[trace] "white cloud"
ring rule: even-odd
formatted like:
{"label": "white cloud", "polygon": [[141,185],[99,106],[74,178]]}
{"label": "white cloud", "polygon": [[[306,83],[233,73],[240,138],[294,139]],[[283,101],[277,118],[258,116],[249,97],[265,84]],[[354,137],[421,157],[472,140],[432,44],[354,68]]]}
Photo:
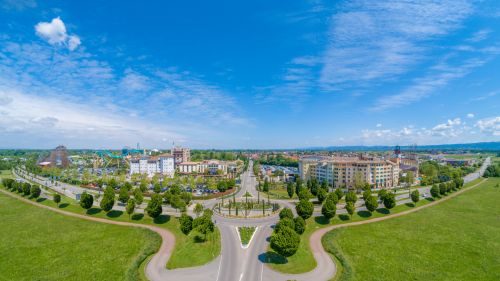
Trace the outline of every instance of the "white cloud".
{"label": "white cloud", "polygon": [[480,30],[474,33],[471,38],[468,39],[469,42],[479,42],[485,40],[491,32],[491,30],[485,29],[481,30]]}
{"label": "white cloud", "polygon": [[90,106],[63,100],[58,97],[39,97],[18,92],[0,90],[0,98],[7,96],[13,101],[7,106],[0,104],[0,132],[4,135],[19,136],[15,138],[4,138],[3,140],[6,144],[10,141],[25,139],[26,135],[36,138],[45,138],[51,141],[66,141],[73,139],[72,144],[86,146],[91,142],[105,140],[108,145],[120,146],[133,144],[139,141],[145,143],[156,143],[165,138],[172,140],[181,140],[186,137],[178,133],[174,133],[178,128],[137,118],[129,118],[125,115],[112,113],[99,106]]}
{"label": "white cloud", "polygon": [[21,11],[22,10],[29,8],[34,8],[38,5],[37,4],[35,0],[5,0],[3,1],[2,2],[2,6],[3,8],[8,10],[13,9]]}
{"label": "white cloud", "polygon": [[70,37],[69,35],[68,45],[68,49],[72,51],[76,49],[81,43],[80,39],[79,37],[75,35],[71,35]]}
{"label": "white cloud", "polygon": [[377,128],[382,127],[382,124],[379,123],[377,124],[376,125]]}
{"label": "white cloud", "polygon": [[78,47],[81,43],[80,38],[75,35],[68,35],[64,22],[58,17],[49,22],[40,22],[35,25],[36,34],[40,37],[45,40],[52,45],[63,45],[68,47],[68,49],[72,51]]}
{"label": "white cloud", "polygon": [[474,118],[475,115],[472,113],[468,113],[467,116],[467,118]]}
{"label": "white cloud", "polygon": [[388,79],[406,72],[418,62],[422,60],[429,49],[428,44],[421,44],[447,34],[461,26],[463,20],[471,14],[472,7],[469,1],[461,0],[433,1],[435,0],[385,1],[355,0],[340,6],[337,13],[332,16],[329,45],[323,57],[323,67],[320,80],[325,88],[332,88],[355,81],[359,83]]}
{"label": "white cloud", "polygon": [[476,125],[475,126],[479,128],[481,132],[488,133],[494,136],[500,136],[500,115],[496,117],[488,118],[477,121]]}

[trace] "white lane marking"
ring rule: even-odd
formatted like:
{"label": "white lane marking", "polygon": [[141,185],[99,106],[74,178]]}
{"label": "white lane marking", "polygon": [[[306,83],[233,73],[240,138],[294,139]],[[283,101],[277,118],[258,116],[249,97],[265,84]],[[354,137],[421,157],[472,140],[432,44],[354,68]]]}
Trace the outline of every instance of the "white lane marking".
{"label": "white lane marking", "polygon": [[241,281],[243,277],[243,272],[240,276],[239,280]]}
{"label": "white lane marking", "polygon": [[222,261],[222,255],[221,253],[220,260],[220,261],[218,269],[217,277],[216,281],[218,281],[219,280],[220,272]]}
{"label": "white lane marking", "polygon": [[263,263],[261,263],[261,272],[260,281],[264,280],[263,279]]}

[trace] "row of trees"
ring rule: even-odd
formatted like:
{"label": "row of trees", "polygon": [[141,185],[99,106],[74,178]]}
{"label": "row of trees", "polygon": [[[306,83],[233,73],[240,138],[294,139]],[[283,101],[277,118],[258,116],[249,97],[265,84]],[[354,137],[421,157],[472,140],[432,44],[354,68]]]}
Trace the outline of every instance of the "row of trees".
{"label": "row of trees", "polygon": [[490,177],[500,177],[500,164],[496,164],[498,165],[489,165],[486,169],[483,176],[487,178]]}
{"label": "row of trees", "polygon": [[447,194],[462,188],[464,184],[464,181],[461,177],[460,179],[455,179],[451,181],[443,183],[433,185],[430,190],[431,196],[434,198],[439,198],[447,195]]}
{"label": "row of trees", "polygon": [[4,178],[3,180],[2,178],[2,185],[9,190],[14,191],[12,192],[17,192],[25,196],[27,196],[31,198],[38,198],[41,194],[41,190],[39,186],[37,185],[31,185],[30,183],[26,182],[18,182],[12,179],[8,178]]}
{"label": "row of trees", "polygon": [[305,219],[301,216],[294,217],[292,210],[288,208],[284,208],[279,214],[280,220],[276,225],[270,239],[270,244],[271,248],[279,254],[286,257],[290,256],[296,253],[300,244],[300,235],[303,234],[306,228],[306,223]]}

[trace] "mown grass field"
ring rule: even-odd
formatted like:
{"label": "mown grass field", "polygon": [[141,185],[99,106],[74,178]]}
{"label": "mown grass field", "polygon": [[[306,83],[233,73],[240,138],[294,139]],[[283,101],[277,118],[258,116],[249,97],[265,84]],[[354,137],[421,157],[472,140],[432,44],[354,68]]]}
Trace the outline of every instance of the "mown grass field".
{"label": "mown grass field", "polygon": [[156,251],[161,242],[161,238],[154,232],[144,229],[110,225],[69,217],[30,205],[0,193],[0,253],[0,280],[139,280],[138,267],[145,258]]}
{"label": "mown grass field", "polygon": [[[398,205],[390,211],[384,208],[379,208],[370,215],[367,211],[357,211],[351,218],[345,214],[338,214],[328,222],[322,217],[308,218],[305,232],[301,235],[301,239],[298,250],[293,256],[285,258],[279,255],[270,249],[268,253],[269,261],[269,266],[275,270],[285,273],[290,273],[294,274],[307,272],[313,270],[316,266],[316,262],[310,250],[309,243],[309,239],[312,233],[317,229],[331,225],[341,224],[371,219],[401,212],[415,208],[412,203]],[[431,198],[418,202],[417,206],[425,205],[435,201]],[[465,185],[464,188],[478,183],[481,180],[475,180]]]}
{"label": "mown grass field", "polygon": [[500,178],[491,178],[486,182],[467,192],[440,204],[402,217],[376,223],[334,230],[323,237],[323,246],[332,253],[336,253],[343,263],[343,275],[336,277],[340,280],[500,280],[500,211],[499,207],[500,197]]}
{"label": "mown grass field", "polygon": [[141,213],[134,214],[130,220],[126,213],[121,211],[113,210],[108,213],[106,213],[99,208],[95,206],[87,211],[81,208],[76,200],[63,196],[59,207],[51,200],[38,199],[37,202],[41,204],[80,214],[112,220],[148,224],[166,228],[174,234],[176,238],[176,244],[173,252],[166,266],[167,268],[171,269],[198,266],[208,263],[220,254],[220,234],[217,228],[214,233],[208,235],[206,242],[198,242],[194,239],[194,235],[184,235],[180,230],[180,225],[177,218],[166,215],[162,215],[158,218],[154,220],[148,216]]}

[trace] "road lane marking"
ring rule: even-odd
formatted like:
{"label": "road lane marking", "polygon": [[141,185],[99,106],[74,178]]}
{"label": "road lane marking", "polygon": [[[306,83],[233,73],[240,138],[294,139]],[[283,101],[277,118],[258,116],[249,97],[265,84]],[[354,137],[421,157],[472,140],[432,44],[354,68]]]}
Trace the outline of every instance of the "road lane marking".
{"label": "road lane marking", "polygon": [[220,272],[222,261],[222,255],[221,253],[220,260],[220,261],[218,269],[217,277],[216,281],[218,281],[219,280]]}
{"label": "road lane marking", "polygon": [[243,272],[240,276],[239,281],[241,281],[243,277]]}
{"label": "road lane marking", "polygon": [[263,263],[261,263],[261,270],[260,281],[264,280],[263,279]]}

